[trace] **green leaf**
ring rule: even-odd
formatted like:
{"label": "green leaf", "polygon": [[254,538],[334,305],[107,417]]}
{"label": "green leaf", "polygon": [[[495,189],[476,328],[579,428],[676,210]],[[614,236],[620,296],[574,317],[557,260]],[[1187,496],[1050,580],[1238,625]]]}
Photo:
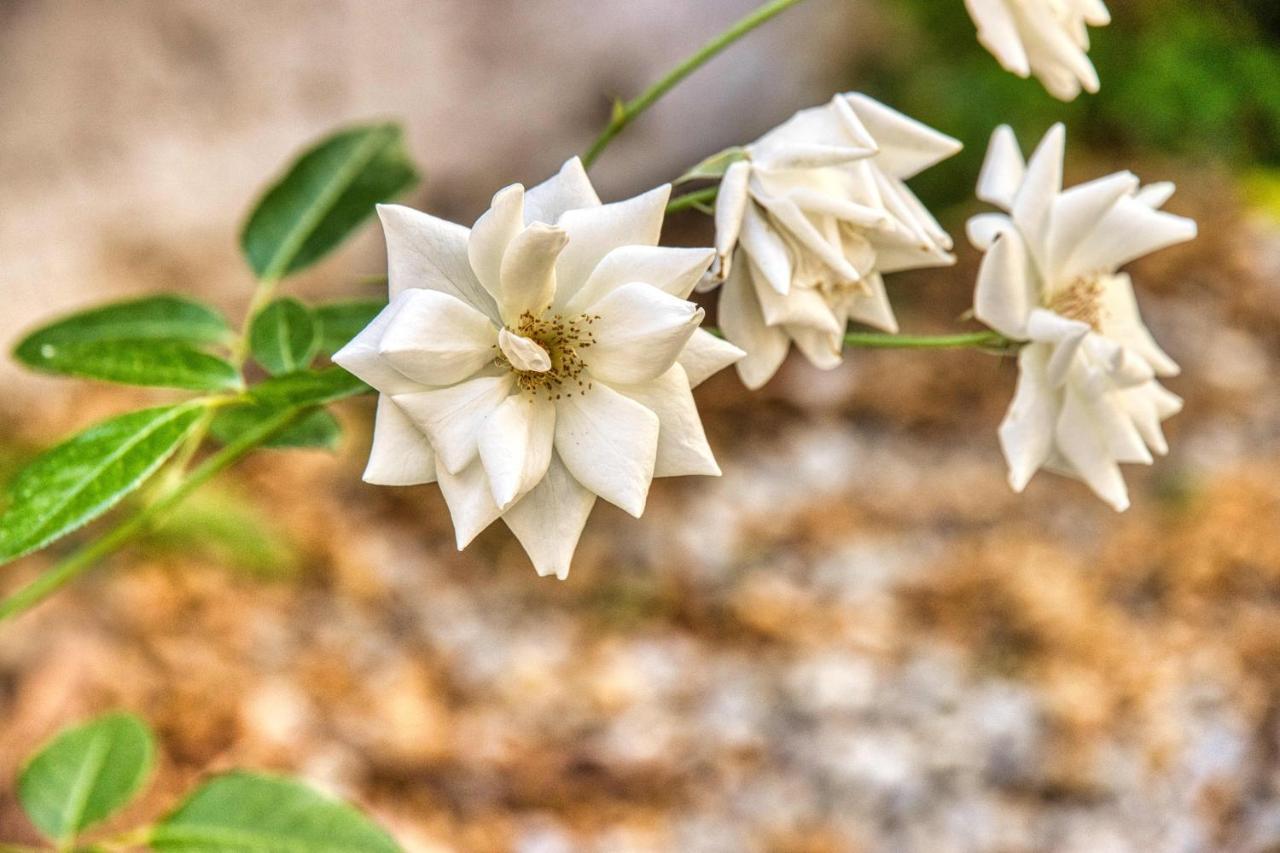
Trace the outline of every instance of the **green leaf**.
{"label": "green leaf", "polygon": [[272,375],[288,373],[307,367],[316,353],[319,342],[319,330],[310,309],[294,298],[281,298],[267,305],[254,319],[250,332],[250,348],[255,359]]}
{"label": "green leaf", "polygon": [[130,714],[112,713],[60,733],[29,760],[18,779],[18,796],[24,810],[39,830],[52,840],[65,844],[86,828],[109,817],[129,802],[141,787],[152,767],[154,751],[153,737],[143,722]]}
{"label": "green leaf", "polygon": [[397,853],[401,848],[385,832],[347,804],[329,798],[300,783],[282,778],[237,772],[213,778],[197,789],[172,813],[153,828],[149,841],[150,848],[161,853],[320,853]]}
{"label": "green leaf", "polygon": [[137,488],[173,453],[199,420],[205,408],[199,401],[180,405],[159,407],[129,413],[93,426],[41,455],[21,472],[10,487],[10,504],[0,519],[0,565],[42,547],[95,519]]}
{"label": "green leaf", "polygon": [[44,343],[37,350],[17,352],[18,358],[30,367],[47,372],[143,386],[167,387],[198,391],[218,391],[236,388],[242,383],[238,371],[227,361],[182,342],[159,340],[84,341],[82,342]]}
{"label": "green leaf", "polygon": [[699,163],[678,178],[673,182],[677,184],[699,180],[719,180],[733,163],[743,160],[747,156],[745,149],[738,147],[731,147],[710,156]]}
{"label": "green leaf", "polygon": [[223,317],[212,308],[186,299],[166,295],[115,303],[67,316],[32,333],[17,346],[17,354],[36,350],[47,344],[84,343],[94,341],[148,340],[178,341],[200,344],[227,343],[233,333]]}
{"label": "green leaf", "polygon": [[258,403],[274,407],[321,405],[348,397],[371,392],[370,387],[340,367],[335,366],[317,370],[301,371],[266,380],[249,389],[249,396]]}
{"label": "green leaf", "polygon": [[352,128],[329,137],[303,154],[260,201],[243,230],[241,244],[249,264],[261,280],[276,280],[301,269],[322,258],[374,212],[374,204],[390,199],[416,182],[418,176],[405,151],[401,129],[392,123]]}
{"label": "green leaf", "polygon": [[[321,409],[307,414],[261,446],[268,448],[318,448],[334,450],[339,446],[342,433],[340,425],[332,415]],[[219,412],[211,425],[210,432],[219,442],[228,443],[255,426],[280,413],[282,409],[278,406],[252,405],[231,406]]]}
{"label": "green leaf", "polygon": [[317,306],[313,311],[320,329],[320,338],[319,351],[331,355],[341,349],[372,321],[388,304],[383,300],[353,300]]}

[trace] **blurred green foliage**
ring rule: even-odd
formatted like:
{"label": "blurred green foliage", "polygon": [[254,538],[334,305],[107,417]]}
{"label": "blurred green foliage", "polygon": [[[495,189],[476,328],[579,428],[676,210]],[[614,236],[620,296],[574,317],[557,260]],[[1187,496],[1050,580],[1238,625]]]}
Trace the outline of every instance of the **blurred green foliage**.
{"label": "blurred green foliage", "polygon": [[300,569],[299,556],[293,544],[285,535],[274,530],[241,494],[211,488],[198,492],[173,511],[163,526],[153,531],[140,543],[144,554],[153,557],[177,556],[187,560],[194,555],[260,580],[275,580],[295,576]]}
{"label": "blurred green foliage", "polygon": [[1029,148],[1054,121],[1067,122],[1074,151],[1088,146],[1105,156],[1159,153],[1237,168],[1280,165],[1280,0],[1122,0],[1110,3],[1114,21],[1110,27],[1091,30],[1093,59],[1102,80],[1102,92],[1065,104],[1050,97],[1036,80],[1021,80],[1005,72],[971,35],[974,29],[961,3],[932,0],[889,0],[886,17],[901,29],[891,37],[893,44],[855,70],[859,87],[965,142],[966,152],[912,182],[927,201],[945,206],[969,195],[993,127],[1009,122]]}

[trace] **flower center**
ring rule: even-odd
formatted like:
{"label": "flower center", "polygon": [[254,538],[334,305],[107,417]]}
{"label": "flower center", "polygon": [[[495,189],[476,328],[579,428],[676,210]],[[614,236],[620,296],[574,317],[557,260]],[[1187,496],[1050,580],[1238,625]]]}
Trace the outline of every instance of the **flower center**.
{"label": "flower center", "polygon": [[1056,292],[1048,301],[1047,308],[1063,317],[1085,323],[1096,331],[1100,330],[1103,317],[1102,299],[1103,283],[1099,277],[1081,277]]}
{"label": "flower center", "polygon": [[495,364],[516,373],[516,382],[521,391],[546,394],[549,400],[573,395],[575,385],[579,393],[589,390],[591,384],[582,353],[596,342],[590,327],[599,317],[583,314],[568,318],[559,314],[536,318],[531,312],[524,312],[515,327],[500,330]]}

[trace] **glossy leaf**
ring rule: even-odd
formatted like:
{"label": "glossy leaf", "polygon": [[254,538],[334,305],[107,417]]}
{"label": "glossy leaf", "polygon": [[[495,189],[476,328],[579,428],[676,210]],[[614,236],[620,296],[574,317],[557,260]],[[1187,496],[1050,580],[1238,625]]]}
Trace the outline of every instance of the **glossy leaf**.
{"label": "glossy leaf", "polygon": [[227,343],[233,333],[221,314],[210,307],[184,298],[166,295],[114,303],[64,317],[30,334],[18,346],[16,351],[20,359],[26,352],[37,352],[46,344],[86,343],[96,341],[143,340],[178,341],[201,344]]}
{"label": "glossy leaf", "polygon": [[387,304],[385,300],[353,300],[317,306],[314,312],[320,331],[319,351],[331,355],[341,349],[372,321]]}
{"label": "glossy leaf", "polygon": [[351,128],[331,136],[303,154],[261,200],[247,222],[240,241],[249,264],[260,279],[270,280],[284,277],[315,262],[337,246],[349,233],[373,214],[375,204],[389,200],[416,182],[418,176],[405,151],[401,129],[392,123]]}
{"label": "glossy leaf", "polygon": [[257,402],[273,407],[319,405],[373,391],[367,385],[340,367],[334,366],[318,370],[302,371],[266,380],[250,389],[249,396]]}
{"label": "glossy leaf", "polygon": [[176,388],[197,391],[220,391],[238,387],[241,381],[238,371],[227,361],[184,342],[164,340],[99,340],[41,344],[38,348],[17,353],[18,358],[30,367],[47,372],[143,386]]}
{"label": "glossy leaf", "polygon": [[60,444],[33,461],[17,477],[10,488],[8,507],[0,518],[0,563],[7,562],[44,546],[97,518],[142,484],[178,448],[204,412],[203,404],[193,403],[153,408],[129,413],[98,424]]}
{"label": "glossy leaf", "polygon": [[[340,425],[331,414],[323,410],[317,410],[305,415],[261,446],[268,448],[284,449],[291,448],[318,448],[332,450],[338,448],[342,433]],[[243,405],[222,409],[212,423],[210,433],[219,441],[227,443],[281,411],[279,407],[263,405]]]}
{"label": "glossy leaf", "polygon": [[142,786],[153,764],[154,746],[152,735],[143,722],[129,714],[113,713],[60,733],[29,760],[18,779],[18,796],[24,810],[38,829],[49,838],[61,842],[68,842],[86,828],[109,817],[129,802]]}
{"label": "glossy leaf", "polygon": [[274,376],[306,368],[316,353],[319,342],[319,329],[310,309],[294,298],[281,298],[267,305],[255,318],[250,331],[250,349],[256,361]]}
{"label": "glossy leaf", "polygon": [[237,772],[213,778],[193,792],[175,811],[153,828],[149,842],[150,848],[161,853],[314,853],[393,853],[401,849],[392,838],[351,806],[328,797],[294,780]]}

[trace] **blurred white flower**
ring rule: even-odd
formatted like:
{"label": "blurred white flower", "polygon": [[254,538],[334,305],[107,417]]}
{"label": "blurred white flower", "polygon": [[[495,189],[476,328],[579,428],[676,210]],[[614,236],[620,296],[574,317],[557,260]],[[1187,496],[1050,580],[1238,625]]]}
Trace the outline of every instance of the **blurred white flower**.
{"label": "blurred white flower", "polygon": [[1053,96],[1065,101],[1074,100],[1083,89],[1091,93],[1099,91],[1099,78],[1087,54],[1089,47],[1088,26],[1102,27],[1110,23],[1110,14],[1103,0],[965,0],[966,7],[977,26],[979,40],[998,60],[1005,69],[1023,78],[1034,74]]}
{"label": "blurred white flower", "polygon": [[861,94],[837,95],[825,106],[803,110],[746,148],[724,174],[715,208],[717,262],[711,284],[724,283],[719,302],[719,323],[727,338],[748,353],[736,366],[743,381],[750,389],[762,386],[777,372],[793,341],[813,364],[826,370],[841,364],[845,329],[851,319],[892,333],[898,326],[884,289],[882,273],[953,264],[952,241],[903,181],[959,151],[961,144]]}
{"label": "blurred white flower", "polygon": [[364,479],[374,484],[405,485],[438,481],[453,518],[459,549],[501,516],[522,544],[540,574],[566,576],[580,533],[598,495],[639,517],[653,477],[719,473],[694,404],[690,388],[741,356],[741,351],[698,328],[704,312],[686,299],[712,260],[712,250],[657,247],[670,187],[664,186],[627,201],[602,205],[576,157],[551,179],[527,192],[518,184],[496,193],[491,206],[471,230],[403,206],[378,207],[387,238],[391,303],[334,360],[380,392],[373,448]]}
{"label": "blurred white flower", "polygon": [[1080,479],[1118,511],[1130,505],[1118,463],[1152,463],[1151,450],[1162,455],[1168,451],[1160,422],[1181,410],[1181,400],[1161,386],[1154,377],[1177,375],[1178,365],[1160,349],[1141,320],[1129,276],[1116,272],[1120,267],[1153,251],[1192,239],[1198,230],[1194,221],[1159,211],[1175,189],[1168,182],[1141,188],[1134,174],[1121,172],[1062,191],[1065,128],[1059,124],[1049,132],[1029,162],[1025,164],[1012,131],[1006,126],[995,131],[979,182],[978,197],[1009,213],[976,215],[967,225],[971,243],[985,252],[975,292],[975,315],[1009,339],[1028,342],[1019,353],[1020,376],[1014,400],[999,431],[1013,489],[1020,492],[1041,466]]}

